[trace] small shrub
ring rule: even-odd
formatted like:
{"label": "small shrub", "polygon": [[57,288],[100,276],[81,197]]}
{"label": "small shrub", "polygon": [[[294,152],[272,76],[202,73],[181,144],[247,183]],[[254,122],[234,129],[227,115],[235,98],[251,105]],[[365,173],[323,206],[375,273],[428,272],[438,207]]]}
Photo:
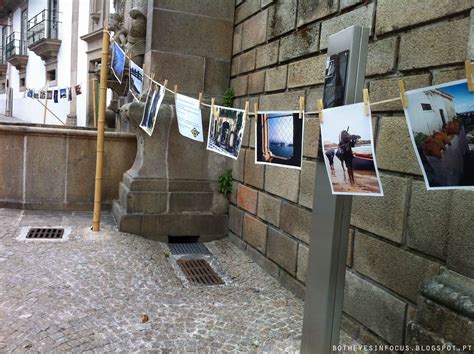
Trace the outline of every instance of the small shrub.
{"label": "small shrub", "polygon": [[231,107],[233,106],[233,102],[235,95],[234,91],[232,88],[228,88],[224,93],[223,102],[223,106],[227,107]]}
{"label": "small shrub", "polygon": [[219,177],[219,192],[223,194],[227,197],[232,191],[233,187],[232,183],[233,181],[232,173],[232,169],[229,169],[225,171],[223,175]]}

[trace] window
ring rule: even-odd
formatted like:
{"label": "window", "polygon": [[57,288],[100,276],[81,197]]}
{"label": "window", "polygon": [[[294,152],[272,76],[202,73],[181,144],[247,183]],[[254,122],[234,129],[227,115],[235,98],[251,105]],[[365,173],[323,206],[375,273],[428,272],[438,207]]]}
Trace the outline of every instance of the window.
{"label": "window", "polygon": [[50,81],[56,81],[56,71],[54,68],[53,70],[47,71],[47,80]]}
{"label": "window", "polygon": [[20,78],[20,88],[22,88],[26,86],[26,79],[24,78]]}
{"label": "window", "polygon": [[27,8],[26,8],[22,10],[21,17],[21,30],[20,51],[20,55],[27,55],[27,50],[26,52],[27,44],[27,39],[28,19],[28,12]]}
{"label": "window", "polygon": [[423,111],[427,111],[432,110],[432,106],[430,104],[426,103],[421,103],[421,106]]}
{"label": "window", "polygon": [[1,49],[0,54],[0,63],[5,63],[6,57],[5,59],[5,54],[7,39],[7,26],[3,26],[2,29],[1,34],[0,45]]}
{"label": "window", "polygon": [[58,39],[58,27],[59,13],[58,0],[49,0],[48,3],[48,32],[47,34],[48,38],[57,39]]}

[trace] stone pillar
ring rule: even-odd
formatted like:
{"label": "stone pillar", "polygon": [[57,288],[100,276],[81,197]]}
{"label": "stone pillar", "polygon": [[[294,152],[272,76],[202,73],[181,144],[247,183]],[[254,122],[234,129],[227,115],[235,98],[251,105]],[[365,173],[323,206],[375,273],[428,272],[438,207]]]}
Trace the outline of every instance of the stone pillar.
{"label": "stone pillar", "polygon": [[[173,96],[168,92],[159,112],[152,138],[137,128],[137,154],[135,162],[131,169],[125,173],[120,188],[120,199],[113,204],[113,212],[121,231],[129,232],[164,241],[170,236],[200,236],[201,242],[226,236],[228,219],[227,215],[228,201],[218,190],[218,178],[226,169],[227,158],[206,150],[206,145],[181,136],[178,131]],[[201,91],[207,96],[222,96],[229,83],[231,53],[232,47],[234,2],[232,0],[189,2],[165,0],[148,1],[146,49],[144,68],[147,74],[154,72],[158,81],[169,80],[169,88],[177,84],[180,92],[196,98]],[[127,117],[131,125],[137,127],[141,119],[144,103],[133,102],[122,107],[122,115]],[[209,120],[209,109],[203,109],[202,114],[206,137]]]}
{"label": "stone pillar", "polygon": [[[78,33],[79,11],[79,0],[73,0],[72,7],[72,16],[71,39],[71,68],[70,85],[74,91],[74,87],[77,83],[77,69],[78,47]],[[77,126],[77,101],[76,96],[73,92],[73,98],[70,104],[70,111],[67,117],[66,124],[68,125]]]}

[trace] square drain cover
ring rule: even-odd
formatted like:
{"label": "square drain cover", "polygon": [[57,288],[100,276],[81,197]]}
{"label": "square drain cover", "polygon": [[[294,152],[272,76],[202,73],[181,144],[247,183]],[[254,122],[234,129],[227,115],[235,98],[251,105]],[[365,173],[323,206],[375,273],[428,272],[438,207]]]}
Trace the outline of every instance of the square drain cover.
{"label": "square drain cover", "polygon": [[64,229],[60,228],[31,228],[26,236],[26,239],[60,239],[62,238],[64,233]]}
{"label": "square drain cover", "polygon": [[225,283],[220,276],[214,271],[207,261],[200,259],[179,259],[177,263],[186,277],[190,284],[197,285],[221,285]]}
{"label": "square drain cover", "polygon": [[192,243],[169,243],[168,246],[171,252],[171,254],[175,255],[196,254],[210,254],[210,252],[206,246],[204,244],[195,242],[190,242]]}

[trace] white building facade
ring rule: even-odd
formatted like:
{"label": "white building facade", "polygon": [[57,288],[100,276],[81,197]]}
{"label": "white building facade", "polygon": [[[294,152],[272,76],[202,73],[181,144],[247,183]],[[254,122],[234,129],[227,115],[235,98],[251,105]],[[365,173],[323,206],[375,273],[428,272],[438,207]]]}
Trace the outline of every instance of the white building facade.
{"label": "white building facade", "polygon": [[[109,0],[39,0],[17,1],[5,0],[4,8],[0,10],[0,114],[17,118],[27,122],[59,125],[64,124],[83,126],[92,125],[91,113],[93,68],[99,58],[91,58],[89,38],[96,38],[101,32],[109,11]],[[27,97],[27,90],[58,90],[72,87],[72,101],[67,98],[59,98],[56,104],[53,99]],[[77,85],[81,85],[82,94],[76,96],[73,89]]]}

